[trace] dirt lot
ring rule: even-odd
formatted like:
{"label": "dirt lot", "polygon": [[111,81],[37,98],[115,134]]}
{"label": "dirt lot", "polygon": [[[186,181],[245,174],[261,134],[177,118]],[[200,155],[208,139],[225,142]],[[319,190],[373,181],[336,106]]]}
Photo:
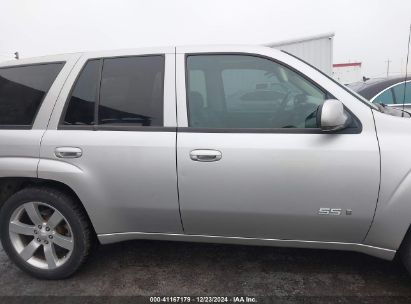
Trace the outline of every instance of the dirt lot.
{"label": "dirt lot", "polygon": [[9,304],[13,298],[3,297],[20,295],[35,296],[66,296],[70,295],[83,296],[134,296],[138,295],[181,296],[256,296],[260,301],[269,299],[261,296],[274,296],[277,303],[308,303],[310,299],[314,302],[363,303],[393,303],[398,302],[411,303],[411,292],[411,279],[399,263],[381,260],[358,253],[330,251],[225,245],[180,243],[176,242],[135,241],[100,247],[83,268],[71,278],[63,281],[43,281],[32,278],[17,269],[8,259],[2,248],[0,252],[0,299],[8,299]]}

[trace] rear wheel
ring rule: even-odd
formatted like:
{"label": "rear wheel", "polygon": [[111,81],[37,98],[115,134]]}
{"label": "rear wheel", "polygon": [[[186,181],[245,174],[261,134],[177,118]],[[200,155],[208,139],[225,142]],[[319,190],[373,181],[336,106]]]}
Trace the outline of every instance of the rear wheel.
{"label": "rear wheel", "polygon": [[44,188],[28,188],[20,191],[8,199],[0,210],[1,239],[3,247],[10,258],[23,270],[36,277],[46,279],[60,279],[70,276],[79,268],[89,254],[92,242],[92,231],[86,216],[73,198],[63,192],[54,189],[42,187]]}

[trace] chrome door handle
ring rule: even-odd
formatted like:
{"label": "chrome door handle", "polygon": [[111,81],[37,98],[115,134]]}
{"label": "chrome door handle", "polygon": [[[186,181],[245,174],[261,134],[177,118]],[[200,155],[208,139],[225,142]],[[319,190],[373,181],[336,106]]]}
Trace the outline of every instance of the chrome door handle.
{"label": "chrome door handle", "polygon": [[55,150],[55,156],[59,158],[78,158],[82,156],[82,151],[80,148],[74,147],[57,147]]}
{"label": "chrome door handle", "polygon": [[195,149],[197,150],[193,150],[190,152],[190,156],[191,160],[195,161],[204,162],[211,162],[218,161],[222,158],[222,154],[221,152],[217,150],[205,149]]}

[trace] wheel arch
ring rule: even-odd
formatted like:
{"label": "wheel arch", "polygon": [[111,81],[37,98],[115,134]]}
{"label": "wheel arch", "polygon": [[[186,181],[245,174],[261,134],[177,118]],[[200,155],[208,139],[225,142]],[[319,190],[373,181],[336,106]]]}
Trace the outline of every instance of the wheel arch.
{"label": "wheel arch", "polygon": [[83,203],[76,192],[72,188],[66,184],[60,181],[48,179],[29,177],[0,177],[0,209],[7,200],[13,195],[19,191],[26,188],[31,187],[47,187],[52,188],[58,190],[67,194],[74,199],[86,216],[88,220],[95,236],[96,234],[93,224],[87,211]]}

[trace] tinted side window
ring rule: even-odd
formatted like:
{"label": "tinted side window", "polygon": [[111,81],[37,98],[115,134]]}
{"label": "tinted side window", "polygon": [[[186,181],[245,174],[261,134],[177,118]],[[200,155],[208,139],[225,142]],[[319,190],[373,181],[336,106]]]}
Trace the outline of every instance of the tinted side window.
{"label": "tinted side window", "polygon": [[[393,87],[394,95],[395,93],[396,103],[402,104],[404,99],[404,94],[405,84],[403,83]],[[405,103],[411,103],[411,82],[407,82],[406,88],[405,99]]]}
{"label": "tinted side window", "polygon": [[99,112],[99,124],[131,124],[141,126],[163,126],[163,94],[164,72],[164,56],[152,55],[154,56],[140,56],[120,58],[105,59],[102,73]]}
{"label": "tinted side window", "polygon": [[[326,94],[307,80],[295,72],[282,65],[267,59],[248,55],[194,55],[187,58],[188,90],[189,127],[217,128],[316,128],[316,111],[326,98]],[[205,77],[197,77],[194,82],[191,74],[195,71],[202,71]],[[200,88],[205,88],[205,95]]]}
{"label": "tinted side window", "polygon": [[29,126],[33,124],[37,112],[43,100],[54,81],[64,65],[63,63],[49,63],[47,64],[40,64],[24,66],[20,66],[5,68],[0,68],[0,125],[7,126],[17,126],[15,125]]}
{"label": "tinted side window", "polygon": [[392,89],[388,89],[390,90],[387,90],[381,94],[376,98],[372,101],[375,103],[393,104],[394,102],[394,98],[392,93]]}
{"label": "tinted side window", "polygon": [[195,92],[199,94],[203,100],[205,105],[207,105],[207,96],[206,83],[204,71],[200,70],[193,70],[189,71],[189,81],[191,89],[191,92]]}
{"label": "tinted side window", "polygon": [[64,123],[66,125],[94,125],[94,114],[95,104],[97,101],[97,97],[99,82],[98,82],[100,70],[100,60],[90,60],[85,66],[81,72],[78,79],[74,85],[66,112]]}

